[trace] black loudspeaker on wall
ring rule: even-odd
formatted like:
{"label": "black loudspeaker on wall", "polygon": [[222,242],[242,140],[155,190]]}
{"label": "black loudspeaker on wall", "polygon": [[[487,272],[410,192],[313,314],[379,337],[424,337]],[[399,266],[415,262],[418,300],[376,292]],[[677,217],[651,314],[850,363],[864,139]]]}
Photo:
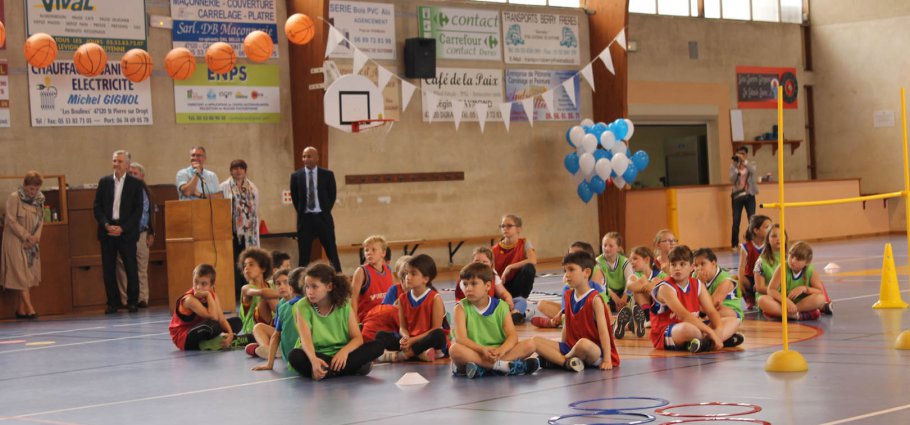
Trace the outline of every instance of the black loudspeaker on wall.
{"label": "black loudspeaker on wall", "polygon": [[405,66],[405,75],[409,78],[436,78],[436,44],[435,39],[429,38],[409,38],[405,40],[404,56]]}

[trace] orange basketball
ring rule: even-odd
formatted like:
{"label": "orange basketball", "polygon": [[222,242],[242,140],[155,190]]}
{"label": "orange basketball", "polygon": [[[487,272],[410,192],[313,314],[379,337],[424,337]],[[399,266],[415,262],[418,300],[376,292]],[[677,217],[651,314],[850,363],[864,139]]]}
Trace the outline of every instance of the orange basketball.
{"label": "orange basketball", "polygon": [[285,32],[290,42],[294,44],[304,45],[310,42],[313,38],[315,34],[315,29],[312,20],[305,14],[296,13],[288,18],[285,25]]}
{"label": "orange basketball", "polygon": [[245,38],[243,44],[243,50],[247,58],[252,61],[259,63],[264,62],[271,57],[274,47],[271,37],[265,32],[256,30],[249,33]]}
{"label": "orange basketball", "polygon": [[152,74],[152,59],[149,53],[141,49],[132,49],[125,53],[121,60],[121,74],[129,80],[138,83],[144,81]]}
{"label": "orange basketball", "polygon": [[49,66],[55,59],[58,51],[56,42],[53,37],[45,33],[35,33],[26,40],[24,48],[24,56],[29,64],[36,68],[43,68]]}
{"label": "orange basketball", "polygon": [[225,74],[233,68],[236,62],[236,54],[234,50],[229,44],[222,42],[216,42],[209,46],[205,55],[206,64],[211,71],[217,74]]}
{"label": "orange basketball", "polygon": [[191,51],[181,47],[172,49],[165,57],[165,68],[170,77],[176,80],[184,80],[190,77],[194,73],[196,65],[196,60]]}
{"label": "orange basketball", "polygon": [[0,24],[0,46],[2,46],[5,44],[6,36],[6,30],[4,25],[1,21]]}
{"label": "orange basketball", "polygon": [[73,59],[77,72],[82,75],[88,77],[94,77],[102,74],[107,63],[107,56],[105,51],[100,45],[93,43],[85,43],[78,48],[74,54]]}

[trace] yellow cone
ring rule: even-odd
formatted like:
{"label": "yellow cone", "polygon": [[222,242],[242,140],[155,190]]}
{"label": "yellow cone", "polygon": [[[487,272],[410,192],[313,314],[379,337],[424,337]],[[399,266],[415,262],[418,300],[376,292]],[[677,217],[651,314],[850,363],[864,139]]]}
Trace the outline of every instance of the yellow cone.
{"label": "yellow cone", "polygon": [[885,245],[885,249],[883,261],[881,282],[880,291],[880,300],[873,305],[873,308],[880,309],[890,308],[893,309],[903,309],[908,307],[908,304],[902,300],[900,292],[896,269],[894,263],[892,249],[890,243]]}

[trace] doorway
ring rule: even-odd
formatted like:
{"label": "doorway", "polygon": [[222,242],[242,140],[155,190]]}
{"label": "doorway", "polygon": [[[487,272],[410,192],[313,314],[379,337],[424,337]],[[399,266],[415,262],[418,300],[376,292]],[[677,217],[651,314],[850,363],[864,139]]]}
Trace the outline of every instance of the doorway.
{"label": "doorway", "polygon": [[640,173],[633,187],[649,188],[709,184],[707,140],[707,124],[637,124],[630,148],[633,153],[639,150],[647,152],[650,158],[650,163],[646,169]]}

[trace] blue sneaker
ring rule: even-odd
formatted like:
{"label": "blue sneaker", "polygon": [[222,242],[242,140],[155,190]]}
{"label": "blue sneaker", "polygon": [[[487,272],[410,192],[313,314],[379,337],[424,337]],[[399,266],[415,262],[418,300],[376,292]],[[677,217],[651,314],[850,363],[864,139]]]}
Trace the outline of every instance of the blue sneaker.
{"label": "blue sneaker", "polygon": [[[528,369],[526,364],[524,360],[514,360],[509,362],[509,371],[507,375],[510,376],[524,374],[526,374]],[[539,369],[539,361],[537,365]]]}
{"label": "blue sneaker", "polygon": [[465,374],[468,379],[472,379],[484,376],[486,370],[477,364],[472,362],[468,362],[465,366]]}

